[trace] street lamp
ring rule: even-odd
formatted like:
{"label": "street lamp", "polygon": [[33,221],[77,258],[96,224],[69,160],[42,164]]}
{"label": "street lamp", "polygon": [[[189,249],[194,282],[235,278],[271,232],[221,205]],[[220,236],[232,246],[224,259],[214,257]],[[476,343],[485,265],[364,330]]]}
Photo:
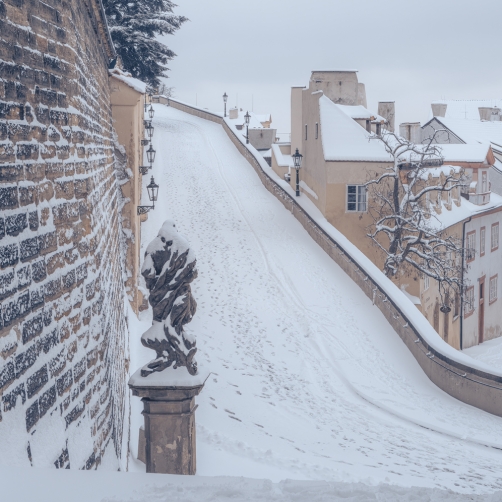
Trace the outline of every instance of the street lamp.
{"label": "street lamp", "polygon": [[150,143],[150,148],[146,151],[148,162],[151,164],[153,164],[155,159],[156,151],[156,149],[155,151]]}
{"label": "street lamp", "polygon": [[149,138],[151,139],[153,136],[154,132],[154,128],[151,122],[152,121],[147,121],[145,128],[146,131]]}
{"label": "street lamp", "polygon": [[245,118],[246,128],[246,144],[249,144],[249,127],[250,117],[251,117],[248,111],[247,112],[244,118]]}
{"label": "street lamp", "polygon": [[226,117],[227,116],[226,111],[226,107],[228,96],[225,91],[223,96],[224,106],[224,117]]}
{"label": "street lamp", "polygon": [[159,186],[155,182],[152,175],[151,181],[147,188],[149,199],[153,204],[150,206],[137,206],[137,215],[141,215],[146,213],[155,207],[155,201],[157,201],[158,196],[158,192]]}
{"label": "street lamp", "polygon": [[153,119],[154,115],[154,113],[155,113],[152,105],[151,104],[148,112],[150,119]]}
{"label": "street lamp", "polygon": [[299,179],[299,169],[300,171],[303,156],[300,154],[298,148],[297,148],[295,153],[293,156],[294,163],[294,167],[296,171],[296,196],[300,196]]}

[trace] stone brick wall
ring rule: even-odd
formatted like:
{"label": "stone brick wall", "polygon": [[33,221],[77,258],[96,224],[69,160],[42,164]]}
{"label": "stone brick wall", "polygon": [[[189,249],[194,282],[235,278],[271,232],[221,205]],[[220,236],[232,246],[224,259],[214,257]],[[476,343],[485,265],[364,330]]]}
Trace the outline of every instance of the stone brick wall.
{"label": "stone brick wall", "polygon": [[92,469],[103,462],[116,470],[122,453],[127,349],[119,226],[117,191],[114,167],[111,112],[107,69],[111,50],[99,21],[97,0],[0,0],[0,407],[0,463]]}

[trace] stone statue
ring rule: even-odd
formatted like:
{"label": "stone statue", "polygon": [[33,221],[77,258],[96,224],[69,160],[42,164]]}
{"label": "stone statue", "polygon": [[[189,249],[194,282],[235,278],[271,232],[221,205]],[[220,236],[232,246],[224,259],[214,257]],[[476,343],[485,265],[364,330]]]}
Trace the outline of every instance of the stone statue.
{"label": "stone statue", "polygon": [[197,371],[197,364],[194,357],[197,350],[195,338],[185,332],[183,326],[191,321],[196,309],[196,302],[192,296],[190,283],[197,277],[196,262],[195,256],[186,239],[179,235],[174,223],[168,220],[163,225],[156,238],[149,244],[145,253],[145,260],[141,272],[145,279],[147,288],[150,292],[149,301],[153,309],[153,326],[142,335],[142,345],[156,351],[158,357],[141,370],[141,376],[145,377],[154,372],[160,372],[174,364],[174,370],[185,365],[190,375],[195,375]]}

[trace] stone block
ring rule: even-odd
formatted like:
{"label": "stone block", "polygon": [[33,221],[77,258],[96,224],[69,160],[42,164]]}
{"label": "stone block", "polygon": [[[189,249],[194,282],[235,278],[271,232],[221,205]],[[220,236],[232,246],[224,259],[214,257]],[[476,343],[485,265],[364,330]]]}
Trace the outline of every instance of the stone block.
{"label": "stone block", "polygon": [[45,290],[43,286],[39,286],[34,288],[30,290],[30,304],[31,308],[33,311],[39,308],[44,305],[45,295]]}
{"label": "stone block", "polygon": [[19,249],[17,244],[10,244],[5,246],[0,246],[0,268],[5,268],[10,266],[14,266],[19,260]]}
{"label": "stone block", "polygon": [[23,344],[25,344],[32,340],[43,332],[43,314],[44,313],[40,312],[31,319],[24,322],[22,330],[22,340]]}
{"label": "stone block", "polygon": [[26,265],[22,267],[17,269],[16,273],[18,286],[18,289],[22,289],[31,284],[31,267],[30,265]]}
{"label": "stone block", "polygon": [[44,366],[27,379],[26,385],[26,389],[28,398],[32,397],[40,391],[48,382],[48,377],[47,366]]}
{"label": "stone block", "polygon": [[45,255],[52,252],[57,250],[58,243],[57,232],[53,231],[38,236],[39,253]]}
{"label": "stone block", "polygon": [[28,226],[27,214],[25,212],[12,215],[5,218],[5,229],[7,234],[12,236],[16,236],[23,232]]}
{"label": "stone block", "polygon": [[13,270],[0,274],[0,300],[3,300],[8,297],[12,295],[16,292],[17,288],[15,278],[15,274]]}
{"label": "stone block", "polygon": [[66,362],[67,362],[64,348],[49,362],[49,370],[52,377],[58,376],[63,370],[66,366]]}
{"label": "stone block", "polygon": [[61,396],[70,389],[73,384],[73,378],[72,369],[70,369],[59,378],[57,379],[56,384],[58,395]]}
{"label": "stone block", "polygon": [[55,278],[55,279],[47,281],[45,285],[45,297],[48,299],[53,300],[59,297],[62,293],[62,288],[61,279],[59,278]]}
{"label": "stone block", "polygon": [[15,375],[17,379],[28,369],[36,362],[38,355],[38,348],[36,344],[33,344],[29,349],[22,353],[16,356],[15,361]]}
{"label": "stone block", "polygon": [[21,241],[20,246],[19,245],[20,251],[21,261],[25,262],[37,257],[39,253],[40,249],[40,237],[32,237]]}
{"label": "stone block", "polygon": [[19,188],[19,202],[21,206],[24,206],[32,204],[38,204],[38,187],[34,186],[25,186]]}
{"label": "stone block", "polygon": [[31,264],[32,272],[32,280],[38,283],[42,281],[47,277],[46,264],[44,259],[40,260]]}
{"label": "stone block", "polygon": [[30,212],[28,216],[28,221],[30,230],[34,231],[38,230],[39,226],[39,220],[38,211],[34,211]]}
{"label": "stone block", "polygon": [[67,429],[69,425],[75,421],[81,416],[85,409],[85,402],[84,402],[77,404],[68,414],[65,418],[66,426]]}
{"label": "stone block", "polygon": [[0,209],[14,209],[18,207],[18,187],[0,187]]}
{"label": "stone block", "polygon": [[39,400],[39,412],[40,418],[44,416],[55,404],[57,395],[56,394],[56,386],[54,385],[49,389],[43,393]]}
{"label": "stone block", "polygon": [[2,396],[3,407],[5,412],[9,411],[15,407],[17,403],[18,398],[20,398],[22,404],[24,404],[26,400],[26,393],[24,383],[16,387],[10,392]]}
{"label": "stone block", "polygon": [[16,376],[15,367],[13,361],[8,361],[2,368],[0,365],[0,392],[11,383],[15,380]]}
{"label": "stone block", "polygon": [[26,411],[26,429],[28,433],[34,426],[35,426],[39,419],[40,418],[39,405],[38,401],[35,401]]}

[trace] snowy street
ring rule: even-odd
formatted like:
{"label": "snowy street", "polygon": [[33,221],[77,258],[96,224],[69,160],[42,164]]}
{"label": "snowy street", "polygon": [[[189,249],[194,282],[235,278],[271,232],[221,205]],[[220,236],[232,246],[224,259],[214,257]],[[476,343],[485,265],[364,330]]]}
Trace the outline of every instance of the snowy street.
{"label": "snowy street", "polygon": [[[502,489],[502,419],[466,405],[443,393],[428,380],[409,352],[376,307],[308,235],[290,213],[263,186],[252,168],[234,147],[221,126],[162,105],[155,105],[153,145],[157,152],[152,174],[160,186],[158,203],[142,227],[142,253],[166,219],[173,219],[196,253],[199,276],[192,285],[198,307],[194,319],[186,328],[197,337],[198,359],[213,371],[197,401],[197,474],[205,476],[243,476],[276,480],[301,479],[373,483],[386,482],[400,485],[449,488],[457,491],[486,493]],[[131,369],[135,370],[153,357],[153,353],[140,346],[141,331],[133,333]],[[137,448],[137,428],[141,420],[139,399],[133,398],[131,446],[134,454]],[[146,329],[151,321],[151,310],[143,313],[140,329]],[[136,461],[131,470],[144,470],[144,465]],[[143,203],[150,204],[144,187]]]}

